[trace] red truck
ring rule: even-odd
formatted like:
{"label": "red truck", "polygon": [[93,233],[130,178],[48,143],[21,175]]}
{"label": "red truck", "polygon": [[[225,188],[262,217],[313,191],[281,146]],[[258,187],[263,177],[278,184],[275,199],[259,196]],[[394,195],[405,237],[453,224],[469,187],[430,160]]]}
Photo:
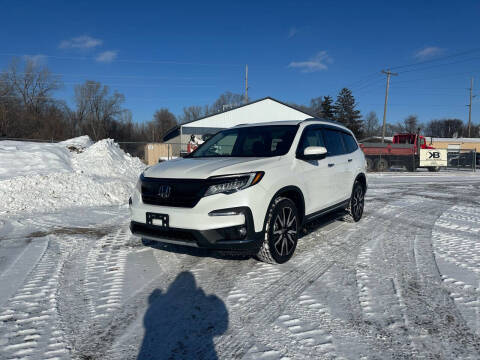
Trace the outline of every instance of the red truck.
{"label": "red truck", "polygon": [[[409,171],[415,171],[419,166],[420,162],[419,157],[420,149],[434,149],[434,147],[427,145],[425,137],[414,133],[403,133],[394,135],[392,143],[375,143],[369,142],[359,143],[365,155],[367,163],[367,170],[372,171],[385,171],[393,166],[399,167],[404,166]],[[428,171],[438,171],[439,167],[428,167]]]}

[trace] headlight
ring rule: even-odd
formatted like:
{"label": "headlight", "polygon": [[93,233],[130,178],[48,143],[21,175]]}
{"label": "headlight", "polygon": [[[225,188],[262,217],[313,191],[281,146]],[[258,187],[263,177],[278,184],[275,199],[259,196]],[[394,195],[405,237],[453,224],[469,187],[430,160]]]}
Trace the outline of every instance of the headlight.
{"label": "headlight", "polygon": [[222,176],[210,178],[214,184],[210,185],[206,192],[204,196],[214,195],[220,193],[230,194],[243,189],[247,188],[256,184],[263,178],[264,172],[254,172],[252,173],[240,174],[234,175]]}

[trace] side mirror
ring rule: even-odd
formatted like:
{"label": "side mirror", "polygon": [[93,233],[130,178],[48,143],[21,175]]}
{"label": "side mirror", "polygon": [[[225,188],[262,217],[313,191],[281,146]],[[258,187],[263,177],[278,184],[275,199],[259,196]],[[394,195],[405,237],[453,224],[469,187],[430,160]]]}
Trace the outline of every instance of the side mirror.
{"label": "side mirror", "polygon": [[310,146],[306,148],[305,148],[301,158],[308,160],[317,160],[325,158],[327,153],[327,149],[325,147],[319,146]]}

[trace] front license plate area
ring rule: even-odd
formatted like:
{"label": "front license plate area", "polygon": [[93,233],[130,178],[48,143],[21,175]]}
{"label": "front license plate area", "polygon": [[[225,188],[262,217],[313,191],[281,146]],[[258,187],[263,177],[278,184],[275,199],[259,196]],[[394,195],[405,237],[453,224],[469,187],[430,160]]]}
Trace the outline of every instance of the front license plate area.
{"label": "front license plate area", "polygon": [[149,225],[154,225],[159,226],[163,228],[168,228],[169,226],[169,216],[166,214],[160,214],[147,212],[146,215],[146,223]]}

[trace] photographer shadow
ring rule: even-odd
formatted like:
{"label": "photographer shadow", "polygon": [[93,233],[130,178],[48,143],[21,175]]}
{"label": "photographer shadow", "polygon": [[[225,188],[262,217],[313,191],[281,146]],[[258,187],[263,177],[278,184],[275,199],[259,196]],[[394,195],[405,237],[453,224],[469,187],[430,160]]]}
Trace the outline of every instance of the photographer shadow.
{"label": "photographer shadow", "polygon": [[202,289],[197,286],[194,276],[190,271],[180,273],[165,292],[159,289],[154,290],[149,297],[149,306],[144,317],[144,323],[145,333],[137,359],[141,360],[166,359],[217,359],[213,338],[224,333],[228,327],[228,313],[225,305],[221,299],[214,295],[207,295]]}

